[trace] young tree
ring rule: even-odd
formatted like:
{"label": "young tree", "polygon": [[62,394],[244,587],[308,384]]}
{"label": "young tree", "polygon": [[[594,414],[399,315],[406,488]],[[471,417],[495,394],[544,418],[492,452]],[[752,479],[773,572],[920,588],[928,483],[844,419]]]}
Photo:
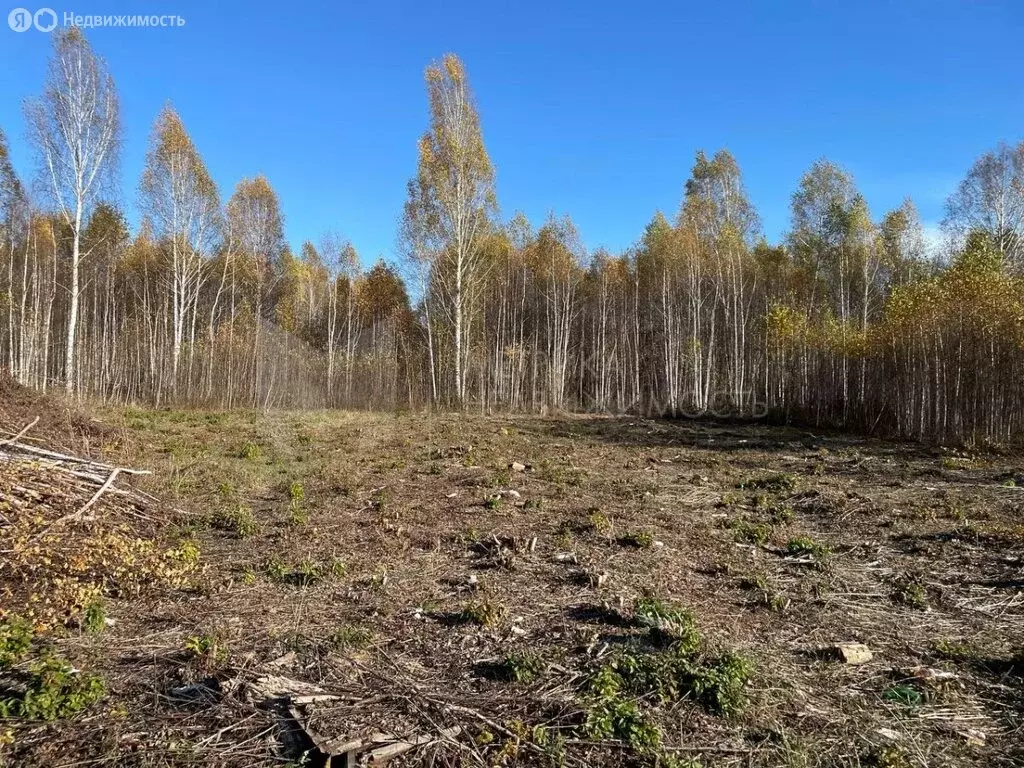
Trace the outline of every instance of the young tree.
{"label": "young tree", "polygon": [[204,259],[213,247],[220,210],[216,187],[180,118],[170,105],[160,113],[154,127],[141,184],[142,206],[149,215],[157,235],[170,249],[170,268],[172,315],[172,368],[173,386],[177,387],[182,346],[187,332],[189,341],[194,342],[197,308],[204,275]]}
{"label": "young tree", "polygon": [[40,156],[47,188],[70,230],[72,243],[65,362],[65,389],[69,394],[74,392],[76,379],[75,352],[80,287],[81,235],[84,222],[104,178],[114,167],[119,143],[119,107],[115,86],[103,60],[96,56],[81,31],[76,27],[54,33],[54,48],[42,97],[27,104],[26,110],[32,139]]}
{"label": "young tree", "polygon": [[450,325],[453,338],[453,400],[461,406],[466,394],[465,362],[468,350],[466,340],[467,310],[483,281],[482,239],[487,235],[490,215],[496,208],[493,168],[484,146],[477,109],[462,62],[454,54],[446,54],[441,61],[428,67],[425,74],[430,112],[430,127],[419,142],[418,174],[410,188],[410,207],[406,217],[422,230],[420,238],[433,258],[433,276],[442,298],[441,304]]}
{"label": "young tree", "polygon": [[923,230],[918,211],[911,199],[907,198],[900,207],[885,214],[879,226],[880,250],[881,263],[884,270],[887,292],[923,276],[926,268],[926,249]]}
{"label": "young tree", "polygon": [[[718,365],[723,368],[724,387],[721,393],[730,399],[732,407],[742,409],[748,406],[748,352],[747,337],[750,323],[749,312],[752,301],[754,271],[750,255],[759,226],[758,217],[746,194],[738,164],[729,152],[720,149],[709,161],[703,152],[698,152],[692,174],[686,185],[686,192],[680,214],[680,225],[695,245],[708,271],[715,299],[714,306],[709,307],[712,323],[706,351],[708,372]],[[708,407],[711,379],[705,375],[703,408]],[[720,316],[722,334],[717,341],[715,315]]]}
{"label": "young tree", "polygon": [[227,206],[228,225],[243,263],[242,270],[248,279],[248,287],[253,309],[253,346],[252,405],[258,406],[263,384],[263,362],[260,347],[261,330],[266,310],[272,299],[271,292],[276,281],[280,257],[284,247],[283,234],[283,221],[277,195],[264,176],[259,175],[254,178],[241,180]]}

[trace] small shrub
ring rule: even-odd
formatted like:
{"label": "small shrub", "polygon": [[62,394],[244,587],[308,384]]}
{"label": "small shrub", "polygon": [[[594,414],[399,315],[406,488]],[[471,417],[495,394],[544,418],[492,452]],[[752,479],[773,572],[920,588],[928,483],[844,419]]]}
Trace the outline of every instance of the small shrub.
{"label": "small shrub", "polygon": [[655,597],[648,596],[637,599],[634,608],[635,618],[638,623],[651,629],[654,639],[664,642],[674,643],[683,652],[688,653],[694,651],[700,646],[701,639],[694,616],[690,611],[667,604]]}
{"label": "small shrub", "polygon": [[12,717],[50,721],[74,716],[100,699],[106,690],[101,678],[76,672],[71,665],[62,659],[49,655],[45,655],[28,667],[25,683],[25,692],[21,695],[0,699],[0,718]]}
{"label": "small shrub", "polygon": [[376,590],[382,590],[386,588],[389,580],[389,575],[387,567],[381,564],[370,579],[370,586]]}
{"label": "small shrub", "polygon": [[245,538],[254,534],[259,530],[259,526],[250,507],[244,504],[238,504],[231,508],[216,513],[211,522],[212,526],[216,529],[233,534],[239,538]]}
{"label": "small shrub", "polygon": [[746,701],[745,688],[753,670],[752,665],[747,659],[729,650],[710,662],[692,668],[689,689],[697,700],[701,701],[709,711],[726,716],[734,716],[740,712]]}
{"label": "small shrub", "polygon": [[771,536],[772,530],[770,526],[762,523],[753,523],[745,519],[741,519],[734,521],[731,525],[735,541],[739,543],[745,543],[763,546]]}
{"label": "small shrub", "polygon": [[883,747],[874,747],[863,757],[860,763],[865,768],[911,768],[913,764],[898,746],[887,746]]}
{"label": "small shrub", "polygon": [[217,668],[226,661],[228,654],[227,641],[222,632],[218,631],[214,631],[192,636],[186,639],[184,647],[189,656],[197,661],[203,669],[210,671]]}
{"label": "small shrub", "polygon": [[785,524],[791,522],[794,517],[794,512],[791,506],[781,504],[770,504],[767,511],[769,519],[772,524],[779,525]]}
{"label": "small shrub", "polygon": [[590,526],[593,531],[601,535],[607,535],[611,533],[613,526],[609,518],[598,510],[594,509],[589,512],[588,517],[588,521]]}
{"label": "small shrub", "polygon": [[624,695],[636,696],[665,705],[689,698],[699,703],[710,712],[725,716],[733,716],[739,713],[746,702],[745,689],[753,670],[752,664],[745,658],[731,651],[715,656],[705,656],[679,643],[662,650],[646,653],[633,651],[619,653],[595,672],[588,682],[589,691],[601,699],[620,698]]}
{"label": "small shrub", "polygon": [[485,746],[494,743],[497,739],[491,731],[484,729],[479,732],[474,739],[475,743],[479,746]]}
{"label": "small shrub", "polygon": [[895,602],[920,610],[925,610],[929,607],[927,591],[925,585],[917,578],[909,576],[898,580],[892,596]]}
{"label": "small shrub", "polygon": [[939,658],[955,662],[962,662],[975,660],[981,658],[983,654],[980,648],[972,644],[945,639],[940,639],[933,642],[931,646],[932,652]]}
{"label": "small shrub", "polygon": [[28,620],[18,616],[14,616],[0,623],[0,669],[5,669],[17,663],[25,657],[30,649],[34,634],[32,627]]}
{"label": "small shrub", "polygon": [[293,499],[289,501],[288,510],[288,521],[291,526],[296,527],[301,527],[307,524],[309,520],[308,512],[303,505],[301,501]]}
{"label": "small shrub", "polygon": [[485,499],[484,506],[489,510],[496,510],[500,508],[501,504],[501,496],[497,494],[489,496]]}
{"label": "small shrub", "polygon": [[756,604],[764,606],[774,613],[784,610],[787,604],[787,599],[772,588],[764,574],[759,573],[754,576],[740,578],[740,588],[757,593]]}
{"label": "small shrub", "polygon": [[815,541],[811,538],[807,536],[801,536],[790,539],[787,544],[787,551],[790,555],[797,556],[811,556],[816,559],[821,560],[828,556],[831,552],[830,548],[825,545]]}
{"label": "small shrub", "polygon": [[636,702],[628,699],[617,699],[609,697],[600,699],[589,707],[586,714],[585,731],[589,737],[599,739],[615,738],[627,743],[638,752],[650,752],[660,746],[661,740],[660,729],[641,713]]}
{"label": "small shrub", "polygon": [[260,446],[253,442],[245,442],[238,452],[237,457],[243,459],[253,461],[258,460],[262,455],[262,451]]}
{"label": "small shrub", "polygon": [[271,555],[266,561],[264,565],[264,572],[271,580],[280,582],[285,580],[289,572],[287,565],[276,555]]}
{"label": "small shrub", "polygon": [[288,491],[289,500],[293,502],[300,502],[304,500],[305,496],[304,488],[301,482],[297,481],[292,481],[289,486]]}
{"label": "small shrub", "polygon": [[322,565],[314,561],[306,559],[302,561],[291,574],[293,583],[301,587],[305,587],[314,585],[323,581],[325,570]]}
{"label": "small shrub", "polygon": [[477,624],[482,627],[493,627],[502,623],[508,615],[508,608],[489,599],[468,604],[462,611],[462,617],[465,621]]}
{"label": "small shrub", "polygon": [[531,683],[544,673],[546,666],[542,658],[537,654],[525,651],[519,651],[508,654],[499,666],[503,677],[517,683]]}
{"label": "small shrub", "polygon": [[593,738],[617,738],[627,742],[638,752],[649,753],[660,745],[661,732],[643,716],[634,697],[657,702],[664,705],[688,698],[694,699],[714,713],[730,716],[739,712],[745,702],[745,687],[751,673],[751,666],[744,658],[730,652],[704,663],[677,645],[668,650],[655,653],[622,653],[600,667],[588,681],[588,691],[594,698],[586,713],[585,732]]}
{"label": "small shrub", "polygon": [[98,599],[89,603],[86,607],[82,620],[82,628],[87,632],[91,634],[96,634],[102,631],[106,625],[106,618],[104,606],[102,601]]}
{"label": "small shrub", "polygon": [[184,538],[178,544],[178,546],[168,551],[167,554],[170,559],[178,561],[188,567],[193,567],[198,564],[201,552],[198,542],[192,538]]}

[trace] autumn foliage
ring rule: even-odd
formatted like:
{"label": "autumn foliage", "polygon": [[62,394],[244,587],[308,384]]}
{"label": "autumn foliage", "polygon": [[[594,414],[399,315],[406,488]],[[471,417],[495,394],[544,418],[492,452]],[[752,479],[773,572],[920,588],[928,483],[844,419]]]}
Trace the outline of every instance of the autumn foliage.
{"label": "autumn foliage", "polygon": [[398,235],[403,262],[364,267],[353,245],[337,234],[308,240],[295,252],[284,239],[280,201],[267,177],[243,178],[225,204],[180,116],[169,105],[157,118],[139,191],[144,218],[134,233],[113,203],[89,200],[82,230],[60,213],[32,203],[0,147],[0,363],[19,383],[42,390],[61,386],[103,401],[233,407],[480,408],[543,411],[571,410],[775,419],[954,442],[1014,442],[1024,438],[1024,145],[1001,145],[977,160],[949,202],[943,243],[928,242],[911,201],[875,219],[849,173],[825,159],[812,164],[792,196],[791,230],[780,243],[767,243],[733,155],[698,153],[676,214],[655,213],[633,247],[619,254],[588,250],[570,218],[552,215],[537,227],[520,214],[502,220],[476,102],[463,63],[450,54],[426,69],[427,120]]}

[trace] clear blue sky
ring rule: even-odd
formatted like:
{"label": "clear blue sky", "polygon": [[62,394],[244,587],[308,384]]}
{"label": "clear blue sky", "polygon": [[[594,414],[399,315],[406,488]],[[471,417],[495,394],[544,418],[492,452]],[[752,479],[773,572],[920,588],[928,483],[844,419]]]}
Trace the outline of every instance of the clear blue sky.
{"label": "clear blue sky", "polygon": [[[479,102],[485,141],[497,168],[498,195],[504,217],[522,209],[536,224],[551,210],[572,215],[587,246],[621,250],[635,241],[656,208],[675,213],[696,149],[728,148],[737,157],[769,238],[778,239],[787,227],[789,198],[805,168],[820,155],[840,163],[854,174],[876,217],[910,194],[930,226],[941,219],[943,201],[976,156],[999,141],[1024,139],[1024,1],[926,0],[879,2],[589,2],[485,0],[425,3],[319,2],[282,3],[180,0],[141,3],[78,0],[71,6],[48,0],[61,18],[66,10],[80,14],[175,13],[187,19],[182,29],[90,29],[86,35],[108,61],[121,94],[125,132],[122,202],[134,220],[135,193],[152,122],[165,100],[174,102],[226,198],[241,177],[264,172],[280,194],[292,246],[334,229],[352,239],[366,264],[380,254],[392,258],[405,183],[415,169],[415,143],[427,124],[422,74],[425,64],[451,50],[464,59]],[[40,91],[50,36],[34,30],[19,34],[0,26],[0,124],[12,140],[17,171],[29,176],[33,162],[25,147],[21,100]]]}

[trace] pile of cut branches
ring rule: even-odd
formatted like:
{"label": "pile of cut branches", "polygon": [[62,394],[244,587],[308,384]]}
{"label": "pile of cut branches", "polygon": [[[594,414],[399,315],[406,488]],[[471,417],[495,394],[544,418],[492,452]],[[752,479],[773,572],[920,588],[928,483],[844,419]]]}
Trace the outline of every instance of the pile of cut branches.
{"label": "pile of cut branches", "polygon": [[0,619],[11,613],[21,614],[40,627],[79,622],[89,606],[106,595],[137,594],[150,585],[176,584],[194,565],[198,550],[186,540],[171,548],[160,545],[157,532],[180,513],[175,510],[154,512],[159,502],[155,497],[124,482],[124,478],[148,472],[57,452],[27,442],[26,436],[39,419],[34,420],[9,438],[0,436],[0,587]]}

